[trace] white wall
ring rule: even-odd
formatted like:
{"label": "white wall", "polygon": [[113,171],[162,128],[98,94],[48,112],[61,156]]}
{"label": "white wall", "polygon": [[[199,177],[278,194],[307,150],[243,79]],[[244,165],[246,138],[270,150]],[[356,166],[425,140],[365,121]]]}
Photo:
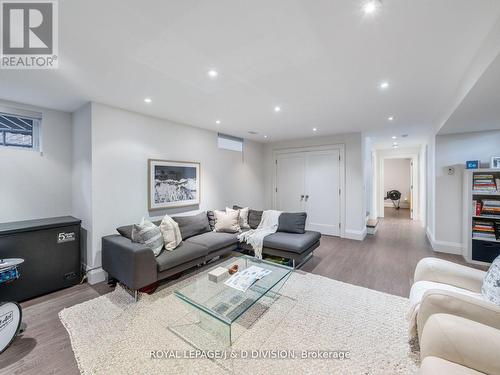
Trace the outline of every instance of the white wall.
{"label": "white wall", "polygon": [[265,190],[266,198],[265,202],[266,208],[271,208],[273,203],[275,165],[273,159],[273,152],[279,150],[294,148],[340,144],[345,145],[345,175],[346,187],[345,192],[346,198],[346,221],[345,225],[346,237],[357,239],[363,239],[366,233],[365,200],[364,186],[362,137],[361,133],[351,133],[329,136],[319,136],[310,138],[288,141],[269,143],[266,147],[266,185]]}
{"label": "white wall", "polygon": [[373,200],[373,186],[374,178],[373,180],[374,168],[374,161],[373,143],[371,137],[363,137],[363,154],[364,176],[364,182],[365,206],[366,216],[371,218],[373,213],[372,214]]}
{"label": "white wall", "polygon": [[85,268],[89,270],[94,262],[92,253],[86,250],[92,248],[92,240],[91,236],[93,223],[92,208],[92,181],[91,126],[91,104],[89,103],[72,114],[73,136],[72,163],[72,212],[74,216],[82,220],[82,231],[81,235],[82,245],[82,256]]}
{"label": "white wall", "polygon": [[71,193],[72,183],[71,178],[72,138],[71,115],[67,113],[5,101],[0,101],[1,106],[41,112],[43,117],[41,126],[42,152],[4,147],[0,146],[0,168],[1,172],[0,195],[2,199],[0,213],[0,222],[6,222],[69,215],[71,214]]}
{"label": "white wall", "polygon": [[[386,193],[391,190],[397,190],[401,192],[400,206],[403,208],[410,208],[411,192],[410,190],[411,182],[410,170],[411,166],[411,159],[405,158],[399,159],[384,159],[384,192]],[[388,206],[392,207],[393,203],[389,200],[385,202],[385,206]]]}
{"label": "white wall", "polygon": [[[451,252],[460,254],[462,250],[462,235],[463,173],[466,160],[481,160],[483,166],[488,166],[492,156],[500,156],[500,131],[492,131],[488,132],[481,132],[436,136],[435,163],[435,228],[434,235],[437,245],[436,250]],[[447,169],[450,165],[455,167],[455,174],[449,176]]]}
{"label": "white wall", "polygon": [[217,133],[171,122],[95,103],[91,105],[92,167],[92,205],[93,209],[92,244],[92,267],[101,266],[101,237],[115,232],[115,227],[140,221],[143,216],[163,216],[165,211],[148,212],[147,195],[147,158],[201,162],[201,202],[200,206],[169,210],[169,213],[220,208],[237,204],[258,208],[264,208],[264,145],[260,143],[245,141],[243,154],[217,148]]}

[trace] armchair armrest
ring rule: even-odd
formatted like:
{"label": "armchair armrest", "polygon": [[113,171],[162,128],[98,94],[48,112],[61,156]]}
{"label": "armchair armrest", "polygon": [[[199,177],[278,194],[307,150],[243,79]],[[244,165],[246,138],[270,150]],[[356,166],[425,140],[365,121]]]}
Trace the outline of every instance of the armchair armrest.
{"label": "armchair armrest", "polygon": [[423,258],[418,263],[415,270],[414,278],[414,282],[421,281],[431,281],[450,285],[476,292],[480,292],[481,288],[486,272],[476,269],[440,259],[436,258]]}
{"label": "armchair armrest", "polygon": [[157,281],[157,263],[153,251],[145,245],[136,243],[120,235],[110,235],[102,238],[102,267],[109,274],[130,288],[136,290],[153,283]]}
{"label": "armchair armrest", "polygon": [[430,290],[424,294],[417,316],[417,326],[419,337],[420,337],[428,319],[434,314],[445,313],[450,314],[474,321],[491,327],[496,329],[500,329],[500,307],[488,301],[450,291],[442,290]]}
{"label": "armchair armrest", "polygon": [[447,314],[434,314],[426,322],[420,342],[421,356],[422,360],[429,356],[436,357],[449,361],[486,374],[500,374],[500,330],[463,318]]}

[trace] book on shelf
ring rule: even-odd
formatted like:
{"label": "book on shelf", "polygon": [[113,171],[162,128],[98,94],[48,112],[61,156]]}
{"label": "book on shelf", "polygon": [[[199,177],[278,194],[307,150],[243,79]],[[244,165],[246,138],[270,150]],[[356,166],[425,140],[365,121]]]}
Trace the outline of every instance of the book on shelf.
{"label": "book on shelf", "polygon": [[475,174],[473,177],[473,191],[487,192],[485,193],[498,192],[500,189],[500,179],[495,178],[494,174]]}
{"label": "book on shelf", "polygon": [[472,233],[472,237],[477,239],[481,239],[498,240],[498,229],[496,226],[494,221],[490,221],[474,220],[473,224]]}
{"label": "book on shelf", "polygon": [[483,200],[482,203],[481,214],[484,215],[500,216],[500,200],[491,200],[487,199],[489,200]]}

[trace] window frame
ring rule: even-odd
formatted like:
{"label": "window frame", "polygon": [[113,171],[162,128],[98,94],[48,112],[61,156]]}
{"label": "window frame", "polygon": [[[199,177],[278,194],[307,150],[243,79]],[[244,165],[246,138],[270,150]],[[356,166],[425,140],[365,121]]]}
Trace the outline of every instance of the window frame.
{"label": "window frame", "polygon": [[[0,115],[15,117],[22,119],[28,119],[32,121],[32,131],[12,130],[4,129],[0,130],[0,149],[9,150],[18,150],[41,151],[41,133],[42,113],[20,109],[0,106]],[[7,133],[31,135],[31,145],[10,144],[6,142]]]}
{"label": "window frame", "polygon": [[[222,133],[218,133],[217,136],[217,147],[220,149],[226,150],[230,151],[243,153],[244,147],[244,139],[226,134]],[[236,149],[235,147],[225,146],[221,144],[221,140],[224,141],[228,142],[233,142],[233,144],[239,144],[241,148],[242,149]]]}

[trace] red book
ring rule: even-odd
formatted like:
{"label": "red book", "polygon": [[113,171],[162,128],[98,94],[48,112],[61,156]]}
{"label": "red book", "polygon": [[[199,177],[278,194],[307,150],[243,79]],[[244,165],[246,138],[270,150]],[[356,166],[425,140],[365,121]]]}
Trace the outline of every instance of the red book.
{"label": "red book", "polygon": [[476,216],[480,216],[481,214],[481,202],[477,201],[479,202],[476,202]]}

